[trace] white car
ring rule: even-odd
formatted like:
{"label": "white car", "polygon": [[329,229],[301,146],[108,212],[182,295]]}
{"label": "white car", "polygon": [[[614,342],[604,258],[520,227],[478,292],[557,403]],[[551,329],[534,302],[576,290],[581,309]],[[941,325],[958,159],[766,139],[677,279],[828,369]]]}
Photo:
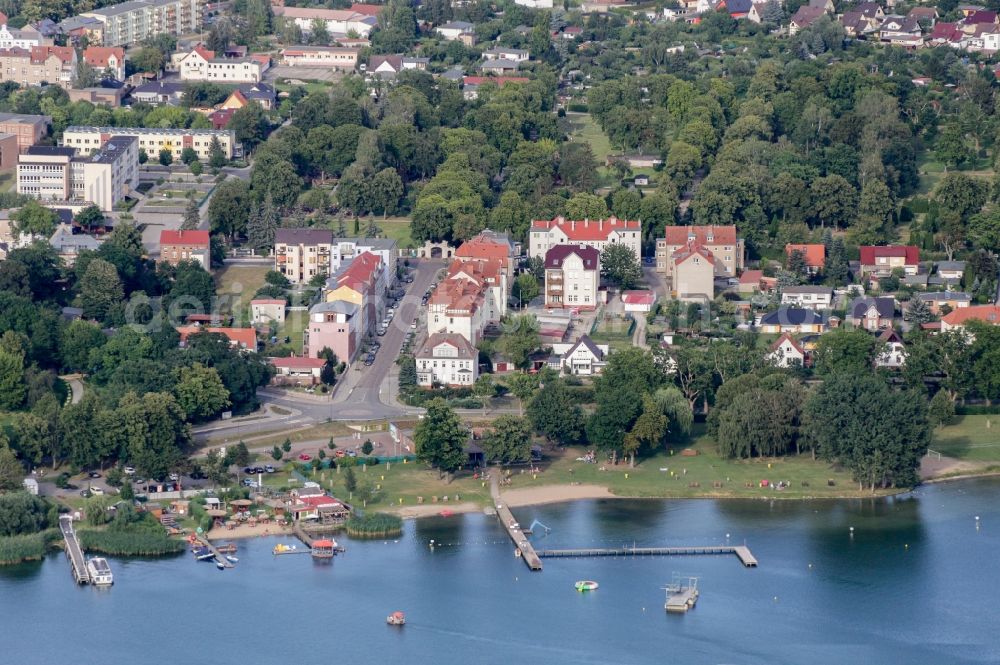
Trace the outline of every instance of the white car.
{"label": "white car", "polygon": [[102,495],[104,494],[104,490],[99,487],[95,486],[90,488],[90,492],[95,495]]}
{"label": "white car", "polygon": [[175,482],[179,480],[179,475],[176,473],[170,473],[169,476],[169,480],[173,481]]}
{"label": "white car", "polygon": [[134,475],[136,471],[136,469],[132,466],[125,466],[123,470],[125,474],[130,475]]}

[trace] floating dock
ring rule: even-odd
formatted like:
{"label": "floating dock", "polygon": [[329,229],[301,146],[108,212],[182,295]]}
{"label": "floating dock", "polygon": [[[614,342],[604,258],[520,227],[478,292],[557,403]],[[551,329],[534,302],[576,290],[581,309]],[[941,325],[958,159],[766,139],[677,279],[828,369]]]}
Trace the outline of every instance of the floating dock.
{"label": "floating dock", "polygon": [[667,586],[663,587],[666,593],[665,610],[668,612],[683,613],[694,608],[699,596],[696,577],[690,577],[686,585],[678,580],[677,578]]}
{"label": "floating dock", "polygon": [[619,556],[677,556],[735,554],[745,567],[757,567],[757,561],[750,551],[746,546],[698,546],[694,547],[632,547],[610,548],[564,549],[539,550],[536,555],[541,558]]}
{"label": "floating dock", "polygon": [[195,543],[208,548],[213,554],[217,563],[222,565],[225,568],[234,568],[234,566],[223,554],[219,549],[208,540],[206,536],[202,535],[195,535],[194,538]]}
{"label": "floating dock", "polygon": [[65,542],[65,551],[71,563],[72,573],[77,584],[89,584],[91,581],[88,567],[74,529],[72,517],[68,515],[62,515],[59,519],[60,528]]}
{"label": "floating dock", "polygon": [[503,503],[500,497],[498,481],[495,475],[491,480],[491,493],[496,510],[497,516],[505,530],[515,545],[515,554],[521,557],[531,571],[542,571],[542,563],[538,555],[515,519],[507,505]]}

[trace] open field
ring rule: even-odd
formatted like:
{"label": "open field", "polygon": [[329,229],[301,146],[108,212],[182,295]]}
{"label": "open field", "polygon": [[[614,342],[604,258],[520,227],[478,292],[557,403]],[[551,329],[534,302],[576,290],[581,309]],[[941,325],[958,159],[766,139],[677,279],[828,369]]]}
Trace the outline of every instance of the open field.
{"label": "open field", "polygon": [[410,218],[389,217],[386,221],[378,220],[377,223],[384,236],[397,241],[399,248],[409,248],[414,247],[418,244],[411,238],[410,227],[411,222]]}
{"label": "open field", "polygon": [[610,140],[590,114],[576,113],[567,113],[566,119],[571,127],[571,140],[589,143],[596,159],[603,165],[607,157],[612,151]]}
{"label": "open field", "polygon": [[[249,307],[249,303],[253,296],[265,283],[264,276],[272,267],[265,265],[242,265],[230,264],[217,271],[215,275],[216,290],[217,296],[228,296],[240,299],[244,312]],[[221,308],[224,313],[232,313],[230,299],[224,299]]]}
{"label": "open field", "polygon": [[1000,415],[970,415],[957,417],[954,424],[938,428],[935,432],[931,445],[931,449],[944,455],[965,461],[988,462],[1000,462]]}
{"label": "open field", "polygon": [[[926,195],[932,193],[939,180],[946,174],[945,165],[941,162],[930,159],[918,165],[919,178],[918,195]],[[994,178],[994,171],[990,168],[990,158],[977,159],[975,165],[964,165],[959,169],[952,167],[946,172],[957,172],[972,177],[990,179]]]}

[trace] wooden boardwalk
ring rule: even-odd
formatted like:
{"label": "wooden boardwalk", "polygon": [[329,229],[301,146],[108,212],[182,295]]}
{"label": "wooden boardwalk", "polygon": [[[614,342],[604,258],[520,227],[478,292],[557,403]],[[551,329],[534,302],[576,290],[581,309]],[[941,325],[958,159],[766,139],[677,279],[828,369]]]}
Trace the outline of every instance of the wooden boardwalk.
{"label": "wooden boardwalk", "polygon": [[619,548],[597,548],[540,550],[536,555],[542,558],[618,556],[716,555],[723,554],[735,554],[745,567],[756,567],[758,562],[746,546],[704,546],[682,547],[630,547],[626,546]]}
{"label": "wooden boardwalk", "polygon": [[497,475],[491,474],[491,492],[497,516],[505,530],[515,545],[516,550],[531,571],[542,571],[542,562],[506,504],[501,501]]}
{"label": "wooden boardwalk", "polygon": [[208,540],[206,536],[202,535],[195,535],[196,539],[198,543],[206,547],[214,554],[216,561],[222,564],[224,568],[233,568],[234,566],[223,554],[219,549]]}
{"label": "wooden boardwalk", "polygon": [[65,543],[65,551],[71,563],[74,580],[79,584],[87,584],[91,581],[85,558],[73,527],[72,517],[68,515],[64,515],[59,518],[60,527]]}

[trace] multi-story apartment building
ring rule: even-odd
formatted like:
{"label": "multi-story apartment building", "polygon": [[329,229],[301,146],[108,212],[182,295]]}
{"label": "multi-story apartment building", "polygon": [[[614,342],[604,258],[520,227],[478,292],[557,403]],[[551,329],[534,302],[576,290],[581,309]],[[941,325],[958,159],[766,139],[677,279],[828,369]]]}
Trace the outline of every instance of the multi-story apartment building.
{"label": "multi-story apartment building", "polygon": [[415,355],[418,386],[431,387],[435,385],[445,385],[455,387],[474,385],[478,376],[478,352],[466,338],[458,334],[438,333],[429,336]]}
{"label": "multi-story apartment building", "polygon": [[16,135],[18,148],[22,153],[29,147],[36,144],[47,134],[51,121],[51,116],[10,113],[0,113],[0,133]]}
{"label": "multi-story apartment building", "polygon": [[202,0],[133,0],[128,2],[80,13],[79,18],[94,19],[102,24],[103,46],[128,46],[162,34],[180,36],[200,31],[202,26]]}
{"label": "multi-story apartment building", "polygon": [[303,355],[317,359],[324,348],[330,348],[340,361],[350,362],[357,353],[362,335],[362,322],[361,307],[354,303],[342,299],[331,302],[319,302],[309,310],[309,322],[304,332]]}
{"label": "multi-story apartment building", "polygon": [[138,169],[138,155],[137,140],[133,137],[114,136],[110,138],[93,154],[83,151],[79,154],[72,147],[33,146],[19,156],[17,175],[17,192],[43,200],[54,201],[86,201],[92,203],[105,212],[112,211],[116,203],[126,197],[136,185]]}
{"label": "multi-story apartment building", "polygon": [[310,46],[303,45],[301,46],[290,46],[283,49],[280,55],[281,64],[288,66],[300,66],[309,67],[316,66],[331,67],[339,70],[352,71],[356,68],[358,61],[359,49],[350,47]]}
{"label": "multi-story apartment building", "polygon": [[345,263],[326,281],[324,292],[324,300],[331,302],[342,300],[358,305],[361,317],[360,328],[365,334],[373,333],[384,315],[386,288],[385,276],[382,261],[378,256],[365,252]]}
{"label": "multi-story apartment building", "polygon": [[138,140],[138,148],[154,158],[162,148],[171,149],[175,161],[180,160],[183,149],[190,147],[194,149],[200,160],[207,161],[210,156],[212,140],[217,138],[227,160],[239,155],[234,132],[229,130],[116,127],[94,127],[72,126],[64,130],[63,145],[83,150],[99,147],[112,135],[123,136],[135,136]]}
{"label": "multi-story apartment building", "polygon": [[330,9],[311,7],[297,7],[273,6],[274,15],[283,17],[287,21],[292,21],[299,27],[303,34],[307,35],[311,32],[314,20],[325,22],[328,33],[332,36],[346,35],[353,33],[362,37],[367,37],[371,31],[377,24],[377,18],[348,9]]}
{"label": "multi-story apartment building", "polygon": [[330,275],[330,259],[333,241],[333,234],[330,230],[314,229],[277,229],[275,233],[275,270],[283,274],[293,283],[308,282],[318,274]]}
{"label": "multi-story apartment building", "polygon": [[211,256],[209,231],[203,230],[162,230],[160,234],[160,261],[175,266],[182,261],[191,261],[199,263],[206,271],[211,271]]}
{"label": "multi-story apartment building", "polygon": [[217,57],[215,52],[198,45],[188,53],[176,54],[174,61],[179,70],[181,79],[187,81],[208,81],[222,83],[255,83],[260,82],[262,74],[268,67],[271,60],[267,57],[246,56],[242,57]]}
{"label": "multi-story apartment building", "polygon": [[367,252],[378,257],[382,262],[384,273],[384,281],[387,287],[392,287],[396,281],[397,258],[399,254],[397,242],[393,239],[379,238],[334,238],[331,251],[330,264],[331,274],[339,270],[343,264]]}
{"label": "multi-story apartment building", "polygon": [[454,255],[460,258],[494,259],[502,263],[504,273],[508,278],[512,277],[516,266],[515,255],[515,246],[508,234],[504,232],[496,232],[486,228],[476,236],[463,243],[456,251]]}
{"label": "multi-story apartment building", "polygon": [[896,269],[900,270],[906,275],[917,275],[920,271],[919,248],[915,246],[863,246],[859,247],[860,255],[860,271],[862,275],[872,274],[876,276],[888,276]]}
{"label": "multi-story apartment building", "polygon": [[444,333],[460,335],[474,345],[479,341],[486,322],[484,315],[486,292],[484,285],[471,281],[462,279],[441,281],[435,289],[428,302],[427,321],[427,334]]}
{"label": "multi-story apartment building", "polygon": [[743,239],[738,237],[735,225],[711,226],[679,226],[667,227],[665,237],[656,240],[656,267],[657,271],[673,278],[676,264],[674,254],[690,245],[697,245],[703,247],[713,256],[716,276],[734,277],[743,270],[745,261],[745,244]]}
{"label": "multi-story apartment building", "polygon": [[463,280],[470,282],[482,287],[485,291],[483,318],[484,323],[499,322],[507,313],[508,299],[508,278],[504,270],[504,262],[494,259],[479,259],[459,258],[452,261],[448,269],[446,280],[450,281]]}
{"label": "multi-story apartment building", "polygon": [[640,221],[622,220],[615,217],[598,220],[568,220],[561,216],[551,220],[534,220],[531,224],[529,236],[529,256],[544,259],[545,253],[554,246],[566,244],[585,245],[602,251],[610,244],[624,244],[633,250],[638,259],[641,255],[641,225]]}
{"label": "multi-story apartment building", "polygon": [[544,300],[546,308],[577,308],[583,310],[591,310],[596,308],[598,300],[599,278],[600,267],[599,252],[596,248],[583,245],[558,245],[549,249],[545,255],[545,296]]}
{"label": "multi-story apartment building", "polygon": [[70,47],[46,46],[34,46],[28,49],[16,48],[0,49],[0,81],[12,81],[25,87],[47,84],[58,85],[64,88],[71,88],[76,78],[77,57],[75,50]]}
{"label": "multi-story apartment building", "polygon": [[6,17],[0,16],[3,20],[0,26],[0,49],[7,49],[14,48],[29,49],[35,46],[49,45],[53,44],[52,40],[44,37],[37,29],[30,25],[20,29],[8,27]]}

